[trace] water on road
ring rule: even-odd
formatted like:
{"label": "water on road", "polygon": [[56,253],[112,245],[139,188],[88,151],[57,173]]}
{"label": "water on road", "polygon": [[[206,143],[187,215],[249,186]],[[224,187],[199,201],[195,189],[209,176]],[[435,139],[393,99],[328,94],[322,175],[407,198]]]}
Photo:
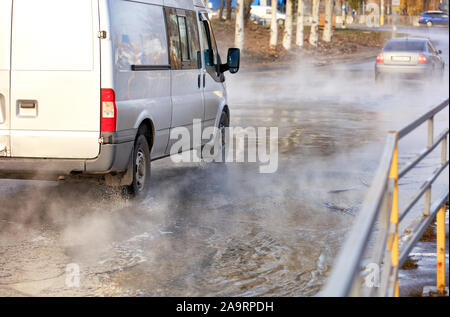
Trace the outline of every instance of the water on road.
{"label": "water on road", "polygon": [[[299,61],[297,66],[284,70],[245,72],[245,64],[240,74],[227,77],[232,126],[249,127],[279,127],[279,168],[275,174],[260,174],[257,164],[245,163],[215,164],[197,163],[175,164],[169,159],[153,162],[152,167],[152,187],[148,198],[139,203],[125,200],[116,192],[97,185],[47,182],[0,181],[0,296],[23,295],[50,296],[72,295],[129,296],[313,296],[320,290],[366,192],[377,164],[387,131],[399,128],[448,96],[448,69],[444,79],[431,83],[413,82],[376,86],[374,82],[373,62],[340,64],[332,66],[316,67]],[[66,282],[66,266],[73,263],[80,267],[80,287],[67,287]],[[404,159],[415,155],[425,144],[416,141],[420,136],[403,144]],[[448,65],[448,29],[432,33],[441,40],[436,46],[443,50]],[[437,129],[448,123],[448,113],[437,119]],[[416,175],[406,183],[406,187],[420,182]]]}

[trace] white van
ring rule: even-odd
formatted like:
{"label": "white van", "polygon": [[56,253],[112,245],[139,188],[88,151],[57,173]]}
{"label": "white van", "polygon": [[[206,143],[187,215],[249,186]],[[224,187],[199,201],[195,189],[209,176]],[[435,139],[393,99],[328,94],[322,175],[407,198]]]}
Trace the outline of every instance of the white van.
{"label": "white van", "polygon": [[230,49],[226,64],[222,64],[206,10],[201,0],[0,0],[0,178],[55,179],[71,176],[83,179],[94,176],[109,185],[124,186],[134,195],[146,191],[150,174],[150,161],[169,156],[171,143],[169,137],[171,129],[182,126],[192,129],[194,119],[201,119],[203,128],[214,126],[221,127],[228,125],[230,116],[224,83],[224,71],[237,72],[239,68],[239,49]]}

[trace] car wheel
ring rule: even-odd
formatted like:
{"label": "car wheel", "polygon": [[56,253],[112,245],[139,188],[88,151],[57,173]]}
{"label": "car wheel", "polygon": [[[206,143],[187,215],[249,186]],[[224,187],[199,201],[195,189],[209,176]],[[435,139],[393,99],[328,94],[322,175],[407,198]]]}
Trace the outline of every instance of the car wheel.
{"label": "car wheel", "polygon": [[433,25],[434,24],[430,21],[427,21],[426,25],[429,27],[432,27]]}
{"label": "car wheel", "polygon": [[151,169],[151,159],[149,146],[147,141],[144,135],[139,135],[135,142],[134,148],[132,165],[133,171],[133,180],[131,185],[126,187],[126,193],[133,198],[144,198],[148,190],[150,181]]}
{"label": "car wheel", "polygon": [[381,79],[381,75],[377,73],[375,73],[375,83],[377,84],[381,83],[382,77]]}

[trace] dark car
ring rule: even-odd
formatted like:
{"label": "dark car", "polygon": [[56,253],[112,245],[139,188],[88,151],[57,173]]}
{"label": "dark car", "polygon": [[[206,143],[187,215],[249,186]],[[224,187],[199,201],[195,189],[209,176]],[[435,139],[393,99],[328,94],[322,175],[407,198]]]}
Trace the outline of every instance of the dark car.
{"label": "dark car", "polygon": [[449,23],[449,17],[447,12],[439,11],[426,11],[428,12],[424,12],[420,15],[419,22],[421,24],[425,24],[430,27],[434,25],[448,25]]}

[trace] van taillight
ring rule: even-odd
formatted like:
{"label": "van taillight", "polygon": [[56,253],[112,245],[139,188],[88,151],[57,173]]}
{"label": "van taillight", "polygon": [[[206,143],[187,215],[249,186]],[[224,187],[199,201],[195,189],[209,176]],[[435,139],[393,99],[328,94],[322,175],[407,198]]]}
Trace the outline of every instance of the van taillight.
{"label": "van taillight", "polygon": [[117,113],[117,109],[115,101],[115,93],[113,89],[102,89],[101,92],[101,132],[115,132],[116,130]]}
{"label": "van taillight", "polygon": [[376,60],[376,63],[384,63],[384,55],[383,53],[379,53]]}
{"label": "van taillight", "polygon": [[418,64],[427,64],[427,59],[425,55],[423,54],[421,54],[419,55]]}

